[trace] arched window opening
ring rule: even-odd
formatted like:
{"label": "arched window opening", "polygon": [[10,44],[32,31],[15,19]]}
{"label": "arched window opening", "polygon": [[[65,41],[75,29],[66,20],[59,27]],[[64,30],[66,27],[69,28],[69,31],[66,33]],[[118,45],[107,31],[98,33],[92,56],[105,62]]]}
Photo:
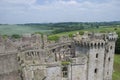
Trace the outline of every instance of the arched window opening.
{"label": "arched window opening", "polygon": [[37,52],[38,57],[39,56],[39,52]]}
{"label": "arched window opening", "polygon": [[106,53],[110,52],[108,51],[110,50],[106,49]]}
{"label": "arched window opening", "polygon": [[68,68],[69,67],[66,66],[62,67],[62,76],[65,78],[69,77],[68,76]]}
{"label": "arched window opening", "polygon": [[98,58],[98,52],[96,55],[96,58]]}
{"label": "arched window opening", "polygon": [[17,60],[20,61],[20,57],[18,56]]}
{"label": "arched window opening", "polygon": [[98,72],[97,67],[94,71],[94,73],[97,73]]}
{"label": "arched window opening", "polygon": [[99,49],[101,45],[99,44],[101,43],[98,43],[98,47]]}
{"label": "arched window opening", "polygon": [[52,51],[54,54],[55,50],[55,49],[53,49]]}
{"label": "arched window opening", "polygon": [[95,42],[95,48],[97,48],[97,44]]}
{"label": "arched window opening", "polygon": [[102,47],[104,46],[103,42],[102,45],[101,43]]}
{"label": "arched window opening", "polygon": [[70,48],[71,48],[71,45],[67,46]]}
{"label": "arched window opening", "polygon": [[112,46],[110,46],[110,49],[112,49]]}
{"label": "arched window opening", "polygon": [[30,53],[29,52],[25,53],[29,56],[30,56]]}
{"label": "arched window opening", "polygon": [[109,56],[108,61],[110,61],[110,57]]}
{"label": "arched window opening", "polygon": [[34,56],[34,52],[32,50],[31,54],[32,52],[32,56]]}

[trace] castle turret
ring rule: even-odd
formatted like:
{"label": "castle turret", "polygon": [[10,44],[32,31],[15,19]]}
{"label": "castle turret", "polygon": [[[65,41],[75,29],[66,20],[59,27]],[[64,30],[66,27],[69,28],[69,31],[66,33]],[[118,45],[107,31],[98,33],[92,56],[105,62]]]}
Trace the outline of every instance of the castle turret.
{"label": "castle turret", "polygon": [[106,44],[105,48],[104,61],[104,80],[112,80],[113,67],[114,57],[115,45],[116,39],[117,41],[118,35],[114,32],[112,33],[108,33],[106,36]]}
{"label": "castle turret", "polygon": [[76,47],[76,51],[75,49],[76,53],[76,56],[83,54],[86,55],[88,59],[87,64],[86,74],[87,80],[103,80],[103,74],[104,66],[103,68],[104,61],[105,45],[104,34],[100,33],[95,33],[97,34],[91,33],[87,33],[85,32],[83,36],[80,36],[82,37],[78,39],[77,37],[73,38],[75,39]]}
{"label": "castle turret", "polygon": [[87,80],[103,80],[103,70],[104,58],[105,44],[105,40],[104,42],[103,37],[104,39],[103,34],[99,33],[93,34],[95,33],[91,33],[90,35],[89,33],[88,39],[84,40],[86,41],[82,40],[85,42],[87,42],[88,46],[89,44],[88,51],[88,59],[87,74]]}

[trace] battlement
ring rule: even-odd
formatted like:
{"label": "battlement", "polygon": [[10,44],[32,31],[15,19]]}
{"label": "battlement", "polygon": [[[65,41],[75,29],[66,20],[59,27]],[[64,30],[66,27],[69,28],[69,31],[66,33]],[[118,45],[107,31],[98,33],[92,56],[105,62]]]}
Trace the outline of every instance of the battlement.
{"label": "battlement", "polygon": [[118,37],[119,36],[115,33],[117,32],[111,32],[113,33],[108,33],[107,35],[107,39],[110,41],[116,41]]}
{"label": "battlement", "polygon": [[115,32],[109,33],[90,33],[86,32],[82,35],[78,34],[80,33],[75,34],[73,38],[75,42],[75,44],[80,45],[86,47],[98,47],[96,46],[101,47],[99,46],[103,47],[105,44],[106,43],[108,42],[106,41],[116,41],[118,37],[118,36]]}
{"label": "battlement", "polygon": [[[100,47],[100,46],[103,47],[105,45],[105,40],[104,40],[105,36],[102,33],[96,33],[96,34],[95,33],[86,33],[85,31],[84,35],[80,35],[77,33],[77,36],[74,36],[74,38],[73,38],[76,44],[78,45],[80,45],[85,47]],[[79,36],[78,35],[79,35]]]}
{"label": "battlement", "polygon": [[[77,34],[74,34],[72,38],[65,36],[60,37],[57,41],[50,41],[46,35],[34,34],[27,34],[23,35],[20,39],[16,40],[14,40],[10,38],[6,38],[5,41],[0,35],[0,80],[44,80],[64,80],[62,79],[69,80],[107,80],[108,77],[110,79],[108,80],[112,80],[113,62],[114,53],[115,45],[115,41],[117,40],[118,36],[115,32],[109,33],[102,33],[86,32],[82,35],[80,35],[77,31]],[[16,75],[9,75],[9,73],[14,73],[15,71]],[[7,79],[8,77],[13,78],[11,79]],[[15,79],[19,77],[21,78],[17,79]],[[5,75],[8,74],[7,76]]]}

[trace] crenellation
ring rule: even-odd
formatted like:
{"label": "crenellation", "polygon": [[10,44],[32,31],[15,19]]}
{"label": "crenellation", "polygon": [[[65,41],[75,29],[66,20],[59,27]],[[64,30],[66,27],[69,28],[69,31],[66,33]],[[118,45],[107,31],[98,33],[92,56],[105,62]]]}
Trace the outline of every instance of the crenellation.
{"label": "crenellation", "polygon": [[108,33],[107,36],[108,40],[111,41],[116,41],[118,37],[119,36],[115,33],[117,32],[112,32],[114,33]]}
{"label": "crenellation", "polygon": [[58,41],[52,41],[48,40],[46,35],[34,34],[27,34],[23,35],[20,39],[16,40],[11,39],[9,38],[4,40],[0,35],[0,80],[112,80],[113,64],[114,56],[115,44],[115,40],[116,42],[118,36],[115,32],[111,33],[92,33],[86,32],[82,35],[80,35],[78,31],[76,35],[75,33],[71,39],[67,36],[60,37]]}

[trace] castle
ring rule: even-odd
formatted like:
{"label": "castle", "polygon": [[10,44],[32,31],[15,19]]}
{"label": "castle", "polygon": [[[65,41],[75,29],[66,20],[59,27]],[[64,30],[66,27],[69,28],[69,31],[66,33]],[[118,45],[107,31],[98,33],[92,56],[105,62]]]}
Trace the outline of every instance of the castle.
{"label": "castle", "polygon": [[86,32],[82,35],[78,34],[80,33],[74,34],[72,38],[65,36],[61,37],[58,41],[49,41],[45,35],[35,34],[28,34],[24,35],[18,40],[13,39],[9,38],[4,39],[0,36],[0,80],[112,80],[113,66],[114,56],[115,44],[115,40],[116,42],[118,36],[115,32],[109,33],[91,33]]}

